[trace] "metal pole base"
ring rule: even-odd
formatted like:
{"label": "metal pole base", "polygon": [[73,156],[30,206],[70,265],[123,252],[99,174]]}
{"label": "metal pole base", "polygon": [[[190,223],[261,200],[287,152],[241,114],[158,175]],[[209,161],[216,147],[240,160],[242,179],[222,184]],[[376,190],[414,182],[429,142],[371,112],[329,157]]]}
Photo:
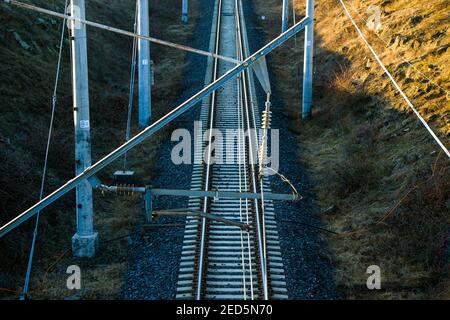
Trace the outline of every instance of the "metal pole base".
{"label": "metal pole base", "polygon": [[311,112],[302,112],[302,120],[307,120],[311,119]]}
{"label": "metal pole base", "polygon": [[187,24],[188,24],[189,20],[188,14],[183,14],[181,18],[182,23]]}
{"label": "metal pole base", "polygon": [[86,258],[90,258],[94,257],[98,248],[98,233],[95,232],[89,235],[83,235],[75,234],[72,238],[72,250],[73,256],[77,257]]}

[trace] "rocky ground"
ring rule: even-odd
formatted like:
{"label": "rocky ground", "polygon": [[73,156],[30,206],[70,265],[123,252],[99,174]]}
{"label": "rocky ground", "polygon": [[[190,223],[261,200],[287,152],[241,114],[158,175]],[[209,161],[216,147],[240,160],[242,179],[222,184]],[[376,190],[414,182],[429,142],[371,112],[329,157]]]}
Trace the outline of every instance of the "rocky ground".
{"label": "rocky ground", "polygon": [[[49,121],[62,21],[42,14],[26,10],[0,2],[0,73],[2,94],[0,98],[0,159],[2,170],[0,189],[1,210],[0,223],[5,223],[37,201]],[[74,193],[64,197],[42,212],[39,234],[30,287],[30,299],[115,299],[122,290],[123,276],[127,266],[127,237],[143,219],[141,199],[94,191],[94,226],[99,235],[99,249],[94,259],[79,259],[71,256],[71,238],[75,231],[75,216]],[[128,100],[132,38],[90,27],[87,32],[88,40],[91,130],[93,162],[97,161],[124,142]],[[74,149],[69,39],[66,31],[63,52],[54,127],[50,149],[46,193],[52,191],[73,177]],[[23,283],[34,224],[30,221],[0,240],[0,299],[17,299]],[[151,48],[155,69],[155,82],[152,99],[154,119],[158,118],[173,107],[181,92],[185,52],[155,45]],[[181,2],[177,0],[150,0],[151,35],[183,44],[189,43],[192,29],[191,25],[183,25],[178,18],[181,11]],[[126,30],[133,30],[135,1],[111,0],[88,0],[86,4],[87,19]],[[135,171],[138,178],[148,182],[156,175],[153,165],[160,154],[160,145],[165,133],[160,133],[128,154],[129,168]],[[71,265],[78,265],[82,271],[82,289],[75,294],[66,287],[66,268]],[[112,172],[122,168],[122,161],[117,161],[97,175],[105,183],[112,183]],[[64,11],[64,0],[47,1],[37,0],[32,4],[60,12]],[[138,133],[136,108],[133,109],[132,135]],[[191,8],[195,12],[196,2],[191,2]]]}
{"label": "rocky ground", "polygon": [[[275,82],[286,107],[285,114],[289,129],[297,137],[291,152],[297,154],[298,167],[307,167],[313,191],[322,210],[333,207],[319,216],[327,228],[339,234],[326,233],[336,274],[336,286],[347,298],[380,299],[420,299],[448,297],[448,233],[450,184],[448,179],[449,161],[385,75],[354,29],[338,0],[315,0],[314,82],[312,118],[308,121],[299,120],[303,63],[303,37],[300,33],[296,39],[271,54],[268,65],[280,81]],[[447,0],[414,1],[408,0],[345,0],[347,6],[368,40],[415,106],[445,144],[449,145],[448,127],[449,121],[449,74],[448,25],[449,17]],[[258,23],[267,40],[279,34],[281,2],[277,0],[254,0],[256,14],[266,18]],[[367,290],[367,267],[376,264],[382,269],[383,290]],[[381,30],[373,30],[365,25],[373,14],[374,6],[380,11]],[[297,22],[305,15],[305,0],[294,0]]]}
{"label": "rocky ground", "polygon": [[[175,296],[179,265],[181,254],[181,247],[184,234],[184,218],[162,218],[157,221],[156,225],[173,224],[179,224],[179,227],[158,227],[152,228],[144,234],[132,237],[129,249],[129,261],[122,295],[124,299],[173,299]],[[162,149],[160,157],[156,164],[155,170],[159,175],[151,182],[154,186],[163,188],[190,189],[192,167],[185,165],[177,166],[172,163],[170,155],[173,146],[168,137]],[[186,66],[179,104],[203,87],[207,61],[205,57],[189,54],[186,59]],[[193,41],[189,44],[193,47],[209,51],[210,32],[214,7],[214,1],[201,0],[200,13],[194,31]],[[162,197],[155,200],[155,209],[183,208],[187,206],[187,198]],[[199,109],[197,108],[179,118],[171,127],[176,128],[184,128],[193,132],[193,123],[198,119]]]}
{"label": "rocky ground", "polygon": [[[281,152],[280,156],[281,162],[280,172],[284,174],[297,186],[304,197],[301,202],[276,204],[277,220],[288,289],[288,294],[291,299],[335,299],[340,297],[334,286],[334,277],[325,240],[320,233],[321,223],[315,216],[319,209],[314,203],[313,196],[309,190],[307,171],[296,163],[296,154],[290,151],[295,143],[295,136],[286,128],[283,110],[284,103],[274,87],[274,113],[274,128],[280,128]],[[178,228],[153,228],[149,231],[132,239],[129,249],[129,260],[123,293],[123,299],[174,299],[184,230],[184,219],[165,219],[157,222],[158,224],[179,223]],[[186,166],[174,166],[170,160],[170,155],[172,144],[166,143],[157,166],[158,177],[152,184],[163,187],[190,188],[190,168]],[[203,85],[206,59],[193,56],[188,56],[183,98],[187,97]],[[201,18],[195,28],[192,46],[207,50],[213,9],[213,2],[202,0]],[[258,49],[264,42],[254,19],[247,18],[247,27],[251,41],[251,51]],[[181,199],[167,198],[157,200],[157,208],[183,207],[187,204]],[[182,117],[174,126],[190,129],[198,116],[198,110]],[[273,189],[282,192],[291,191],[278,178],[272,178]],[[247,17],[254,16],[252,4],[246,1],[245,10]],[[272,76],[272,85],[276,83],[276,78]]]}
{"label": "rocky ground", "polygon": [[[315,202],[315,197],[311,189],[311,182],[307,170],[297,162],[297,152],[292,151],[296,144],[296,137],[286,125],[289,119],[286,112],[286,104],[278,88],[281,80],[269,69],[273,94],[272,99],[273,109],[272,128],[280,130],[280,167],[279,172],[287,177],[294,185],[303,197],[302,201],[294,202],[275,202],[276,217],[279,233],[288,289],[289,299],[337,299],[341,295],[336,291],[333,268],[330,262],[330,253],[328,249],[326,240],[322,235],[324,226],[318,216],[320,209]],[[253,53],[268,41],[262,35],[259,23],[261,17],[255,14],[253,1],[249,1],[244,4],[247,20],[247,29],[249,33],[250,49]],[[288,193],[292,190],[277,176],[271,176],[272,191]],[[258,89],[259,104],[263,106],[264,94]],[[268,62],[270,65],[271,61],[269,54]],[[284,45],[292,45],[292,42]],[[257,83],[257,89],[261,88]]]}

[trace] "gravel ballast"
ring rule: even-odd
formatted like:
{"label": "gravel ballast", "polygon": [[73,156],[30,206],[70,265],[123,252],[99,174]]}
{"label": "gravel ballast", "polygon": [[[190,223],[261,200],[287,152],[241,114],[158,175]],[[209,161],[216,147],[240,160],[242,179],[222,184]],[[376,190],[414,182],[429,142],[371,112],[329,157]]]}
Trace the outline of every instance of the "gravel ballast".
{"label": "gravel ballast", "polygon": [[[305,198],[295,203],[285,202],[275,202],[275,209],[289,298],[294,299],[336,299],[341,298],[335,287],[334,275],[326,240],[320,230],[311,226],[323,227],[315,214],[320,211],[314,201],[314,196],[311,192],[307,172],[298,162],[297,143],[295,135],[287,129],[286,122],[291,121],[284,116],[283,103],[277,91],[276,78],[271,74],[273,94],[273,127],[280,129],[280,173],[285,174]],[[158,224],[177,223],[179,227],[152,228],[143,235],[135,236],[130,240],[128,269],[125,275],[125,283],[122,295],[124,299],[174,299],[175,295],[184,230],[184,218],[165,218],[157,221]],[[191,171],[192,167],[187,165],[175,166],[169,158],[173,144],[168,136],[161,152],[161,157],[156,166],[158,177],[151,183],[156,187],[186,189],[190,188]],[[190,54],[186,58],[186,69],[183,82],[184,93],[178,102],[181,102],[203,87],[207,58]],[[188,45],[208,51],[214,1],[201,0],[200,16],[195,27],[193,41]],[[258,28],[251,1],[243,1],[252,53],[266,42]],[[156,209],[162,209],[187,207],[186,198],[162,197],[155,202]],[[183,116],[174,124],[174,128],[185,128],[193,132],[193,122],[198,120],[199,108]],[[290,192],[289,188],[278,178],[272,176],[271,180],[273,192]],[[258,89],[259,106],[263,106],[263,93]]]}

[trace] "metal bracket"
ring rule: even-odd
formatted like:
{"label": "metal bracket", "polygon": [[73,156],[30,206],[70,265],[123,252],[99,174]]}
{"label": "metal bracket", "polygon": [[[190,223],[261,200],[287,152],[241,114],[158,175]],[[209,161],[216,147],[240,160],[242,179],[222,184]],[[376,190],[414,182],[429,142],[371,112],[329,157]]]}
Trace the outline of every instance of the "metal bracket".
{"label": "metal bracket", "polygon": [[[215,200],[224,199],[262,199],[261,193],[230,191],[211,190],[211,191],[188,190],[176,189],[153,189],[153,194],[159,196],[171,196],[190,197],[194,197],[205,198],[203,197],[214,198]],[[284,194],[272,193],[264,192],[264,199],[267,200],[291,201],[295,201],[299,199],[299,196],[295,194]]]}
{"label": "metal bracket", "polygon": [[[219,221],[224,223],[239,226],[242,230],[243,224],[225,219],[206,213],[189,209],[179,209],[153,212],[153,196],[172,196],[185,197],[206,198],[204,197],[213,198],[215,202],[220,199],[261,199],[262,195],[259,193],[226,191],[213,190],[209,191],[187,190],[179,189],[155,189],[150,186],[141,187],[131,186],[110,186],[102,185],[96,178],[92,183],[96,183],[92,185],[103,191],[111,192],[115,193],[122,192],[139,193],[143,194],[145,213],[147,223],[151,223],[155,217],[165,215],[195,215],[213,220]],[[298,195],[294,194],[286,194],[264,193],[264,200],[274,200],[295,201],[299,199]]]}
{"label": "metal bracket", "polygon": [[[138,134],[126,142],[78,175],[67,182],[38,202],[2,226],[0,228],[0,238],[26,221],[67,193],[104,168],[111,163],[119,158],[151,136],[181,115],[195,107],[201,100],[247,69],[249,65],[254,63],[253,59],[258,59],[268,54],[291,38],[306,27],[311,21],[310,17],[306,17],[299,22],[270,42],[240,64],[231,69],[221,77],[208,85],[160,119],[156,121]],[[61,16],[74,20],[71,16],[61,15]],[[23,4],[25,7],[30,5]]]}
{"label": "metal bracket", "polygon": [[100,180],[94,175],[92,176],[87,179],[88,181],[94,189],[102,188],[101,187],[102,185]]}
{"label": "metal bracket", "polygon": [[[217,189],[208,191],[177,189],[166,189],[152,188],[151,186],[141,187],[125,185],[126,186],[108,186],[96,183],[95,186],[103,191],[106,191],[115,193],[120,191],[124,191],[132,193],[140,193],[145,194],[150,191],[152,195],[159,196],[193,197],[202,198],[206,197],[216,199],[214,200],[225,199],[262,199],[261,193],[230,191],[221,191]],[[294,193],[290,194],[284,194],[265,192],[264,197],[265,200],[290,201],[296,201],[300,199],[299,195]],[[151,188],[151,191],[147,190]]]}
{"label": "metal bracket", "polygon": [[153,211],[152,192],[152,188],[149,186],[145,188],[144,199],[144,203],[146,219],[147,223],[149,223],[152,221],[153,217]]}

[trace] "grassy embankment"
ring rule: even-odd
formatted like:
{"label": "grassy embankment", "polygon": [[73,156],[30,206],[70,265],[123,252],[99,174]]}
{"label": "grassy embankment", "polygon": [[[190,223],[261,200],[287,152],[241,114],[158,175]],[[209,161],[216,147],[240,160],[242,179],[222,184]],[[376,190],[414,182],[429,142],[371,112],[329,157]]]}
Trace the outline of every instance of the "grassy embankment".
{"label": "grassy embankment", "polygon": [[[335,210],[321,217],[329,228],[343,235],[329,237],[337,273],[337,286],[350,298],[367,298],[371,299],[400,298],[449,298],[448,263],[445,252],[447,246],[450,199],[449,161],[407,106],[359,38],[336,0],[316,0],[316,24],[314,106],[312,121],[304,122],[298,120],[302,65],[303,36],[298,36],[296,47],[293,41],[270,56],[270,68],[276,78],[279,90],[285,103],[285,111],[291,119],[290,128],[298,137],[298,160],[310,171],[318,202],[323,209],[334,205]],[[450,47],[448,0],[417,1],[397,0],[377,0],[365,1],[353,0],[346,2],[376,51],[414,104],[448,147],[450,140]],[[269,40],[280,31],[281,1],[269,0],[254,0],[257,14],[267,16],[259,22]],[[368,291],[366,287],[366,267],[374,264],[381,266],[383,291]],[[372,13],[366,11],[372,3],[380,7],[382,14],[381,18],[382,28],[377,32],[368,30],[361,18],[368,19]],[[298,20],[305,14],[304,0],[294,0]]]}
{"label": "grassy embankment", "polygon": [[[2,93],[0,97],[0,155],[2,170],[0,181],[1,207],[0,224],[5,222],[34,203],[37,200],[51,106],[51,100],[58,49],[61,21],[29,11],[0,4],[0,69]],[[100,253],[92,260],[70,258],[70,240],[75,230],[74,195],[70,194],[45,210],[42,220],[31,286],[31,298],[51,299],[76,298],[115,298],[121,289],[122,275],[126,268],[127,240],[106,241],[132,232],[143,219],[140,203],[137,199],[104,196],[95,192],[95,226],[100,236]],[[88,27],[88,42],[93,161],[97,160],[123,142],[126,119],[131,48],[132,40],[126,37]],[[50,153],[47,193],[73,176],[73,117],[72,113],[69,44],[66,36],[53,138]],[[16,298],[23,282],[30,241],[34,222],[30,221],[0,241],[0,298]],[[185,53],[155,45],[151,49],[155,67],[156,85],[153,89],[153,107],[155,120],[174,106],[174,101],[183,89],[181,82]],[[181,2],[176,0],[161,1],[151,0],[151,35],[180,43],[189,43],[196,17],[192,17],[190,26],[183,26],[179,20]],[[134,19],[135,1],[108,1],[92,0],[87,2],[87,19],[132,31]],[[142,180],[149,181],[156,173],[151,171],[164,135],[160,134],[130,153],[130,166]],[[81,267],[83,288],[76,294],[66,289],[66,268],[74,263]],[[33,4],[63,12],[64,0],[52,1],[35,0]],[[122,166],[118,161],[99,176],[107,181],[111,181],[112,172]],[[191,3],[191,12],[196,12],[197,1]],[[132,119],[136,123],[136,113]],[[133,132],[138,132],[134,125]]]}

